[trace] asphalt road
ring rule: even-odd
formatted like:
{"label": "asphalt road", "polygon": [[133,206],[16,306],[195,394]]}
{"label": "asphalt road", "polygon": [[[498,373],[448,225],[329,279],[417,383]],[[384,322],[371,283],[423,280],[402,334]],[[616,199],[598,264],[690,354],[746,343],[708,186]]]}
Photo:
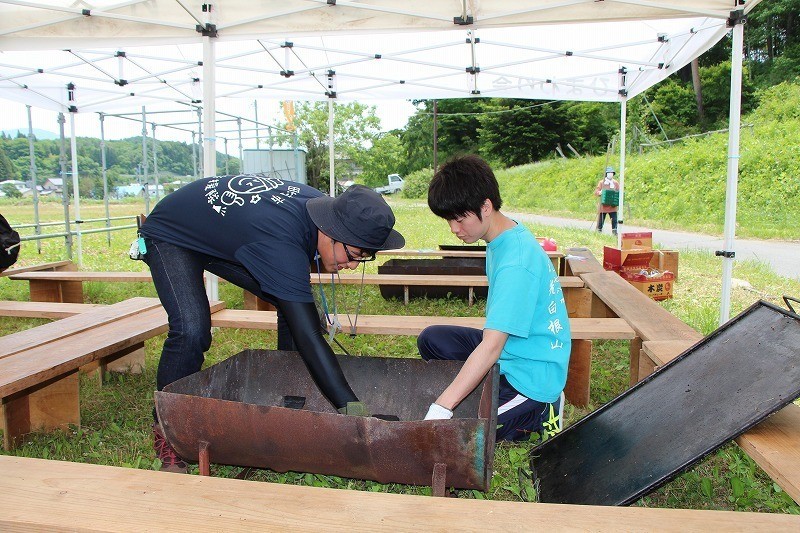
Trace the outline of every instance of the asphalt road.
{"label": "asphalt road", "polygon": [[[779,276],[800,280],[800,242],[794,242],[767,240],[735,239],[733,248],[737,260],[752,260],[767,263]],[[682,250],[704,250],[712,253],[723,248],[723,239],[716,236],[647,228],[624,224],[624,232],[652,231],[654,244],[663,248]],[[514,218],[552,226],[584,228],[588,231],[593,227],[590,221],[509,212],[508,215]],[[610,233],[610,222],[607,218],[604,231]]]}

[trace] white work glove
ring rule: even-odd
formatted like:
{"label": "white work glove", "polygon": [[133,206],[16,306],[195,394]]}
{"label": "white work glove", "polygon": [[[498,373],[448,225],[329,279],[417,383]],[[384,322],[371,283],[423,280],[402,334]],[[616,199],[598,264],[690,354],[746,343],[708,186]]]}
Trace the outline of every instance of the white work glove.
{"label": "white work glove", "polygon": [[452,411],[440,405],[433,403],[430,407],[426,415],[424,420],[428,420],[451,419],[453,415]]}

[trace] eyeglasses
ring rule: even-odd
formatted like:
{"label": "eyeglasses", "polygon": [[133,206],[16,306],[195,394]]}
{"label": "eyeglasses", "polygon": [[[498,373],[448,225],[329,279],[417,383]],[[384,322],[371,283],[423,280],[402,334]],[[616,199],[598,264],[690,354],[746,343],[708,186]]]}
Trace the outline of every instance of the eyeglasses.
{"label": "eyeglasses", "polygon": [[351,253],[347,245],[342,243],[346,256],[349,262],[368,262],[376,260],[376,254],[374,251],[361,249],[361,256],[355,257]]}

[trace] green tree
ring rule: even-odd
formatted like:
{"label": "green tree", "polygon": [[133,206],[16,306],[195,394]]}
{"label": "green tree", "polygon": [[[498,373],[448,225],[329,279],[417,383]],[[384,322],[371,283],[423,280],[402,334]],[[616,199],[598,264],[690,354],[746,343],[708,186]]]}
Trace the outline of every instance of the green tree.
{"label": "green tree", "polygon": [[11,160],[6,153],[4,148],[5,142],[0,145],[0,181],[3,181],[12,179],[16,179],[17,174],[17,170]]}
{"label": "green tree", "polygon": [[13,184],[5,183],[0,186],[0,190],[4,193],[6,197],[11,198],[21,198],[22,194]]}
{"label": "green tree", "polygon": [[[295,107],[294,125],[297,130],[300,144],[306,147],[307,153],[306,159],[307,181],[309,185],[323,190],[327,188],[327,181],[330,175],[329,168],[328,141],[328,102],[301,102]],[[375,112],[374,106],[368,106],[355,102],[344,104],[334,104],[334,150],[336,158],[337,172],[345,170],[345,160],[358,160],[366,145],[374,139],[378,132],[380,121]],[[285,130],[285,123],[281,125]]]}
{"label": "green tree", "polygon": [[363,152],[357,162],[362,168],[361,181],[367,186],[373,188],[387,184],[387,174],[396,173],[404,173],[404,163],[405,159],[403,146],[399,137],[393,134],[385,134],[380,136],[374,141],[371,149]]}
{"label": "green tree", "polygon": [[537,105],[530,100],[510,100],[502,99],[497,101],[497,110],[508,110],[485,115],[481,119],[481,153],[491,160],[504,167],[519,165],[537,161],[551,154],[559,144],[566,149],[566,143],[574,139],[568,122],[558,103],[554,104]]}

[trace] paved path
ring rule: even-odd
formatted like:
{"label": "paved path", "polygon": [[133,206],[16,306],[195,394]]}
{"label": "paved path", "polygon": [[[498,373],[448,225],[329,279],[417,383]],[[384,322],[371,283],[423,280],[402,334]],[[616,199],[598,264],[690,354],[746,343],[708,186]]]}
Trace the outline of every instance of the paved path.
{"label": "paved path", "polygon": [[[800,280],[800,243],[794,242],[740,239],[736,239],[733,245],[737,260],[751,259],[769,264],[778,275],[792,279]],[[712,253],[723,248],[723,238],[707,235],[639,227],[624,224],[624,232],[652,231],[654,244],[664,248],[683,250],[690,249],[705,250]],[[541,224],[562,227],[574,227],[589,230],[593,227],[591,221],[579,220],[520,213],[506,213],[512,217]],[[610,231],[610,223],[607,219],[605,231]]]}

